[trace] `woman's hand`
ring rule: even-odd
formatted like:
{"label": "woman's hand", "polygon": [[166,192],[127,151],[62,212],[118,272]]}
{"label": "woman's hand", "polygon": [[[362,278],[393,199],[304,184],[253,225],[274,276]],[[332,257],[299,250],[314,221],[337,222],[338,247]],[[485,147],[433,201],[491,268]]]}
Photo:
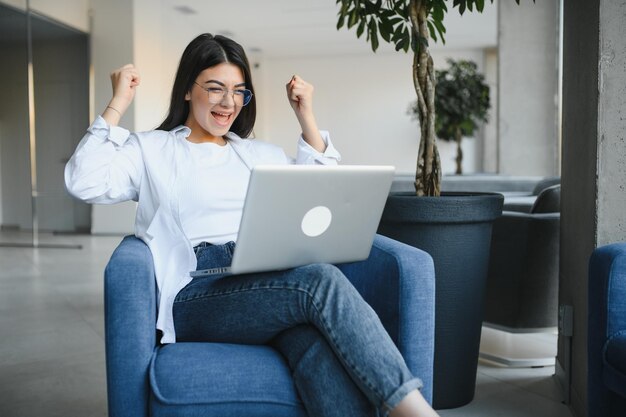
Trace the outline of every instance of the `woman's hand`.
{"label": "woman's hand", "polygon": [[134,65],[128,64],[114,71],[110,75],[113,92],[113,96],[102,115],[103,118],[111,125],[117,125],[122,116],[133,101],[137,87],[140,83],[140,76]]}
{"label": "woman's hand", "polygon": [[291,105],[298,119],[313,117],[312,101],[313,97],[314,87],[302,79],[301,77],[294,75],[286,86],[288,98]]}
{"label": "woman's hand", "polygon": [[305,141],[314,148],[320,152],[324,152],[327,146],[322,139],[317,126],[314,115],[312,102],[313,98],[314,87],[295,74],[286,85],[287,95],[289,102],[295,113],[302,130],[302,134]]}

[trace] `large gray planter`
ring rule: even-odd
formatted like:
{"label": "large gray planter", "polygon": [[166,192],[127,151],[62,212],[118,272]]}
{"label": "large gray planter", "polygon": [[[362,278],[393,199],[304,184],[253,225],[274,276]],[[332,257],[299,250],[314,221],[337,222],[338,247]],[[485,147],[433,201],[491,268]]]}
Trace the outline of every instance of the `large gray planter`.
{"label": "large gray planter", "polygon": [[382,234],[426,251],[433,257],[435,267],[436,289],[435,345],[433,391],[433,404],[436,409],[456,408],[469,403],[474,395],[484,305],[484,297],[490,249],[492,222],[502,214],[503,196],[499,194],[481,193],[445,193],[440,197],[417,197],[411,193],[391,193],[388,199],[382,217],[378,232]]}

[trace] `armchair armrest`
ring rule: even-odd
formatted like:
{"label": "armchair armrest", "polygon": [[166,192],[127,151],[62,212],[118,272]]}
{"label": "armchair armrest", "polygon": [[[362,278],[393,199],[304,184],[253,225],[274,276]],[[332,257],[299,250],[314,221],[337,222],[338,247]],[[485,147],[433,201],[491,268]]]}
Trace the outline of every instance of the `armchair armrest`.
{"label": "armchair armrest", "polygon": [[625,399],[618,399],[618,396],[607,389],[604,378],[604,347],[607,340],[618,332],[626,330],[626,275],[626,243],[618,243],[599,247],[593,252],[589,264],[588,303],[588,394],[590,417],[600,416],[617,415],[611,411],[614,401],[622,402],[622,412]]}
{"label": "armchair armrest", "polygon": [[133,236],[126,236],[114,252],[105,270],[105,332],[107,379],[107,388],[109,416],[125,416],[148,417],[149,390],[148,373],[150,362],[156,343],[155,321],[156,315],[156,293],[153,262],[151,252],[144,242]]}
{"label": "armchair armrest", "polygon": [[338,265],[338,266],[364,298],[377,313],[386,329],[398,347],[411,371],[424,382],[422,393],[428,401],[432,401],[432,389],[434,349],[435,299],[435,279],[434,266],[431,256],[423,251],[383,236],[376,235],[369,257],[364,261]]}

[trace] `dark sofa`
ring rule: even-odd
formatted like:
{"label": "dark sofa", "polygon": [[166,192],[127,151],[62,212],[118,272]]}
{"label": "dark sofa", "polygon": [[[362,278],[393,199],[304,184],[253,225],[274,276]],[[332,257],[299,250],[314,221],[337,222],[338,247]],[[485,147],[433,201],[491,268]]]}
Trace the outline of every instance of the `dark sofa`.
{"label": "dark sofa", "polygon": [[533,332],[557,326],[560,218],[560,185],[554,185],[541,191],[529,212],[504,211],[501,217],[494,222],[485,300],[485,312],[484,321],[486,325],[514,332]]}

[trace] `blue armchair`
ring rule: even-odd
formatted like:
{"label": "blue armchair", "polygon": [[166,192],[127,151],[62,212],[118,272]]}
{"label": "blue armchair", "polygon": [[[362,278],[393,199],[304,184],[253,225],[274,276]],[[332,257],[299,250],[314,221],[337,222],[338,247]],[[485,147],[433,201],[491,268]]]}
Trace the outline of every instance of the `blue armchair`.
{"label": "blue armchair", "polygon": [[618,243],[599,247],[593,253],[589,264],[588,347],[588,417],[609,417],[626,416],[626,243]]}
{"label": "blue armchair", "polygon": [[[299,400],[286,362],[278,352],[267,346],[258,346],[215,343],[182,343],[158,345],[155,331],[156,309],[156,290],[151,253],[143,241],[128,235],[113,253],[105,271],[105,326],[108,399],[109,417],[184,416],[252,417],[257,416],[307,416]],[[434,269],[431,257],[424,252],[382,236],[377,235],[368,260],[338,266],[377,313],[407,362],[409,369],[424,381],[423,396],[431,402],[434,346]],[[254,403],[240,401],[239,392],[258,399]]]}

